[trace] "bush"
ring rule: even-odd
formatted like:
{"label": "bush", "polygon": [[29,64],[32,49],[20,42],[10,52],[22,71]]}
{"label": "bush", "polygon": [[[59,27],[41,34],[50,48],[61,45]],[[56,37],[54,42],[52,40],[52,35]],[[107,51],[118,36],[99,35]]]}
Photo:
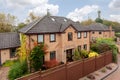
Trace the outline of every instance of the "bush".
{"label": "bush", "polygon": [[32,68],[36,71],[40,70],[42,68],[43,62],[43,58],[44,54],[43,45],[37,45],[39,46],[35,46],[32,51],[30,55],[31,65]]}
{"label": "bush", "polygon": [[47,61],[45,62],[45,66],[47,69],[52,68],[60,64],[54,59],[53,60]]}
{"label": "bush", "polygon": [[88,58],[92,57],[99,56],[99,54],[95,52],[90,52],[88,56],[90,57]]}
{"label": "bush", "polygon": [[75,49],[73,56],[73,60],[80,60],[81,58],[80,54],[78,50],[79,49]]}
{"label": "bush", "polygon": [[[106,51],[112,50],[113,60],[113,62],[117,62],[117,57],[118,49],[115,43],[114,39],[110,38],[105,38],[107,39],[101,38],[97,39],[97,40],[95,44],[96,44],[95,47],[93,43],[91,46],[91,50],[98,52],[97,51],[99,52],[97,53],[102,53]],[[97,46],[96,47],[96,45],[97,45]]]}
{"label": "bush", "polygon": [[4,67],[8,67],[12,66],[16,61],[17,63],[17,60],[8,60],[4,63],[3,64]]}
{"label": "bush", "polygon": [[80,56],[83,58],[88,58],[88,54],[89,52],[85,50],[81,50],[80,52]]}
{"label": "bush", "polygon": [[26,62],[20,63],[18,60],[16,63],[11,66],[8,76],[9,80],[13,80],[22,76],[28,73],[27,64]]}

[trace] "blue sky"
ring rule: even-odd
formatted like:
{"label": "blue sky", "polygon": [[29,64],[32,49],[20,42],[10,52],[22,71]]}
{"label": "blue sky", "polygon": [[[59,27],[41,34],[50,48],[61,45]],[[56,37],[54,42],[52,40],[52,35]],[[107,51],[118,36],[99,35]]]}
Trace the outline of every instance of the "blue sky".
{"label": "blue sky", "polygon": [[71,19],[75,21],[80,21],[80,22],[89,18],[94,19],[97,17],[97,11],[100,10],[101,10],[101,18],[120,22],[120,0],[0,0],[0,6],[1,4],[0,11],[0,12],[7,13],[9,13],[16,16],[19,21],[20,22],[24,22],[28,16],[30,12],[31,14],[31,11],[34,15],[39,16],[44,16],[46,14],[46,10],[49,9],[49,10],[52,15],[59,16],[63,16]]}

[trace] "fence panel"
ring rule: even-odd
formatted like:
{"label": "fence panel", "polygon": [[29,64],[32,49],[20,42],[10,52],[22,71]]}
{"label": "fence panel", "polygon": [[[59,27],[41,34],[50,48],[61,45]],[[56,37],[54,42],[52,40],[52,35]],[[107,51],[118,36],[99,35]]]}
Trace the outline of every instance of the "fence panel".
{"label": "fence panel", "polygon": [[106,52],[100,56],[94,58],[90,58],[82,60],[83,61],[78,61],[72,62],[68,64],[64,64],[56,67],[54,68],[52,68],[46,71],[41,72],[41,71],[36,72],[26,76],[16,79],[17,80],[77,80],[82,77],[88,75],[90,73],[94,72],[94,71],[99,69],[112,62],[112,53],[113,52],[109,51],[107,52]]}
{"label": "fence panel", "polygon": [[90,73],[95,71],[95,58],[88,58],[90,59],[85,59],[83,65],[83,74],[84,76],[89,74]]}
{"label": "fence panel", "polygon": [[95,66],[96,70],[97,70],[105,66],[105,54],[103,54],[97,57],[96,58],[96,62]]}
{"label": "fence panel", "polygon": [[110,64],[108,63],[112,63],[112,52],[109,51],[105,53],[106,58],[105,59],[105,65]]}
{"label": "fence panel", "polygon": [[38,72],[32,73],[29,75],[16,79],[17,80],[28,80],[34,77],[40,76],[41,72],[39,70]]}
{"label": "fence panel", "polygon": [[82,77],[83,77],[83,61],[78,61],[71,63],[67,65],[67,80],[77,80]]}
{"label": "fence panel", "polygon": [[61,65],[63,66],[59,66],[55,68],[53,68],[48,71],[46,71],[41,74],[42,80],[66,80],[66,69],[65,65]]}

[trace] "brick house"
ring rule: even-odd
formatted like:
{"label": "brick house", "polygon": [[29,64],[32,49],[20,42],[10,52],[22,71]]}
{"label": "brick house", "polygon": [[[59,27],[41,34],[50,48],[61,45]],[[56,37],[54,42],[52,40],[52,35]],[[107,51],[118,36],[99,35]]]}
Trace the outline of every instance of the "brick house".
{"label": "brick house", "polygon": [[16,47],[17,49],[20,45],[19,34],[14,32],[10,32],[8,33],[0,33],[0,66],[2,64],[7,60],[11,60],[15,59],[15,55]]}
{"label": "brick house", "polygon": [[84,49],[89,51],[90,45],[89,35],[89,31],[87,27],[83,27],[79,24],[81,23],[74,22],[71,20],[64,17],[52,16],[44,16],[44,17],[38,20],[34,21],[25,27],[19,30],[19,32],[25,34],[27,37],[27,43],[26,47],[30,49],[30,50],[34,47],[32,39],[33,40],[38,42],[38,44],[42,43],[47,44],[48,48],[48,54],[45,54],[44,59],[45,61],[49,61],[50,60],[55,59],[60,62],[61,61],[65,63],[69,61],[72,61],[72,58],[74,49],[78,48],[79,49]]}
{"label": "brick house", "polygon": [[91,42],[96,40],[98,38],[114,38],[115,34],[115,33],[111,26],[109,27],[100,23],[94,23],[86,27],[89,27],[90,33],[90,40]]}

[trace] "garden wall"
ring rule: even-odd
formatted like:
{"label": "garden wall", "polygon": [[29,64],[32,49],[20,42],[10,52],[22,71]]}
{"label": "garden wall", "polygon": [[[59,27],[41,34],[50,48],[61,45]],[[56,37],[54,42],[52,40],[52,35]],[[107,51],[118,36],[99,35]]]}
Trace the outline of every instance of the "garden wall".
{"label": "garden wall", "polygon": [[50,70],[42,71],[43,72],[39,71],[35,73],[33,73],[29,75],[16,79],[17,80],[77,80],[82,77],[89,74],[89,73],[94,72],[94,71],[99,69],[110,63],[112,63],[112,52],[110,51],[108,51],[106,52],[101,55],[97,57],[85,59],[79,61],[75,61],[70,63],[61,65],[54,68],[48,69]]}

